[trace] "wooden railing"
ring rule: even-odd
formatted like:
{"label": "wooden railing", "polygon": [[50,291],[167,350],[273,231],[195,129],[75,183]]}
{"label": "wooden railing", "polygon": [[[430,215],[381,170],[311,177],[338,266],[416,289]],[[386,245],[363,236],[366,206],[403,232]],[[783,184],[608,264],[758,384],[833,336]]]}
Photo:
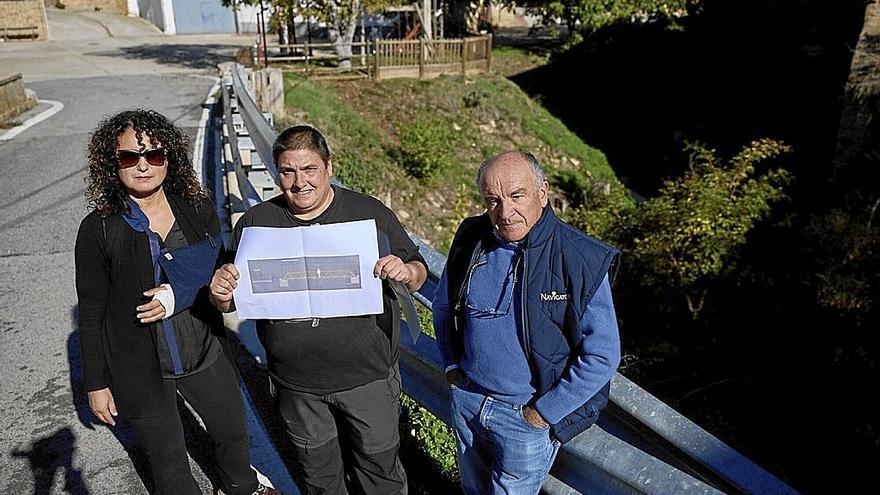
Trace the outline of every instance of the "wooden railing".
{"label": "wooden railing", "polygon": [[332,43],[274,44],[268,44],[268,64],[273,65],[284,64],[281,70],[299,72],[320,77],[336,76],[350,70],[351,74],[378,79],[401,77],[425,79],[445,74],[468,75],[490,71],[492,35],[460,39],[424,40],[383,40],[377,39],[372,42],[351,42],[351,69],[342,70],[338,67],[340,58]]}
{"label": "wooden railing", "polygon": [[22,39],[39,39],[39,27],[31,25],[29,26],[12,26],[0,27],[0,36],[3,40]]}

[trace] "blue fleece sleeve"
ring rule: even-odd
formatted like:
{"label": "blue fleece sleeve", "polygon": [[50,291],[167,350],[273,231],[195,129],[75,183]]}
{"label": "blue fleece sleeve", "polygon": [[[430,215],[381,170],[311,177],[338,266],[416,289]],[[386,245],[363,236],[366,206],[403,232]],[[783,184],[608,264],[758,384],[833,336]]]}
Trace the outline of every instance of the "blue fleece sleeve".
{"label": "blue fleece sleeve", "polygon": [[451,350],[451,345],[450,336],[447,327],[450,311],[448,296],[448,290],[447,271],[444,267],[432,304],[433,320],[436,341],[442,358],[445,371],[458,367]]}
{"label": "blue fleece sleeve", "polygon": [[557,423],[596,394],[613,376],[620,362],[620,343],[617,323],[608,276],[606,276],[577,325],[584,335],[577,357],[563,374],[557,383],[535,402],[535,408],[548,423],[553,424]]}

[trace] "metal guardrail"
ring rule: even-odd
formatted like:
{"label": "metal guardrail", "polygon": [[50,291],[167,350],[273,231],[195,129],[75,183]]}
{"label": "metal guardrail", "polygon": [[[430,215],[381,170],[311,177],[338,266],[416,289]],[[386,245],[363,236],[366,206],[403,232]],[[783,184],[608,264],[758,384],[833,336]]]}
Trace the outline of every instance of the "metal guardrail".
{"label": "metal guardrail", "polygon": [[247,209],[261,202],[262,198],[249,180],[241,158],[241,153],[238,142],[238,136],[234,124],[232,106],[232,100],[230,88],[226,84],[222,84],[222,91],[223,108],[224,118],[224,133],[229,146],[232,159],[232,165],[237,178],[238,186],[242,201]]}
{"label": "metal guardrail", "polygon": [[[703,494],[746,493],[797,494],[795,490],[698,426],[619,373],[613,378],[609,405],[596,425],[562,446],[550,476],[542,489],[542,493],[555,494],[598,493],[663,495],[673,493]],[[401,368],[405,392],[444,421],[450,423],[448,389],[443,374],[441,360],[434,339],[423,333],[416,344],[401,338]],[[232,71],[238,108],[259,154],[267,164],[271,163],[271,145],[277,134],[260,113],[245,85],[247,78],[242,67],[236,64]],[[447,258],[410,233],[428,263],[430,275],[424,286],[415,295],[416,299],[429,308]],[[268,168],[277,181],[277,172],[273,164]],[[224,108],[231,107],[226,101],[229,91],[224,91]]]}

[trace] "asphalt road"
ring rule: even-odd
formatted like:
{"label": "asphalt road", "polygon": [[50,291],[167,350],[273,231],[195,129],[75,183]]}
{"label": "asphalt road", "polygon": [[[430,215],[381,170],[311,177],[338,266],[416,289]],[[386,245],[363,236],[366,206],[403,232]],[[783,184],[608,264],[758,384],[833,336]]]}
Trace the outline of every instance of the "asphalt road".
{"label": "asphalt road", "polygon": [[[0,45],[0,71],[22,72],[26,85],[36,91],[39,98],[62,102],[64,110],[0,144],[0,351],[0,493],[148,494],[149,474],[129,428],[94,425],[78,381],[79,367],[73,249],[78,224],[86,214],[84,152],[89,133],[102,118],[125,108],[151,107],[170,117],[194,138],[202,104],[214,82],[214,64],[232,56],[248,39],[232,36],[172,37],[161,35],[140,20],[102,14],[83,15],[50,11],[50,28],[54,41],[38,43],[8,43]],[[204,452],[191,448],[193,471],[206,494],[212,485],[199,466],[207,465]],[[187,428],[194,446],[204,443],[195,423]]]}

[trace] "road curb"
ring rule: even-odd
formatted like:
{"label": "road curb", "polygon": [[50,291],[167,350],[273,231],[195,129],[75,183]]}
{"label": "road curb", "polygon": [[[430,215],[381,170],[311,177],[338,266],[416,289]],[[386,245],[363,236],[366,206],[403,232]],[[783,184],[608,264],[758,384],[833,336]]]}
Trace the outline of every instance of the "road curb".
{"label": "road curb", "polygon": [[38,100],[38,103],[46,103],[52,106],[48,109],[33,117],[32,117],[20,125],[12,128],[0,136],[0,141],[6,141],[12,139],[22,132],[56,114],[64,109],[64,104],[60,102],[52,100]]}

